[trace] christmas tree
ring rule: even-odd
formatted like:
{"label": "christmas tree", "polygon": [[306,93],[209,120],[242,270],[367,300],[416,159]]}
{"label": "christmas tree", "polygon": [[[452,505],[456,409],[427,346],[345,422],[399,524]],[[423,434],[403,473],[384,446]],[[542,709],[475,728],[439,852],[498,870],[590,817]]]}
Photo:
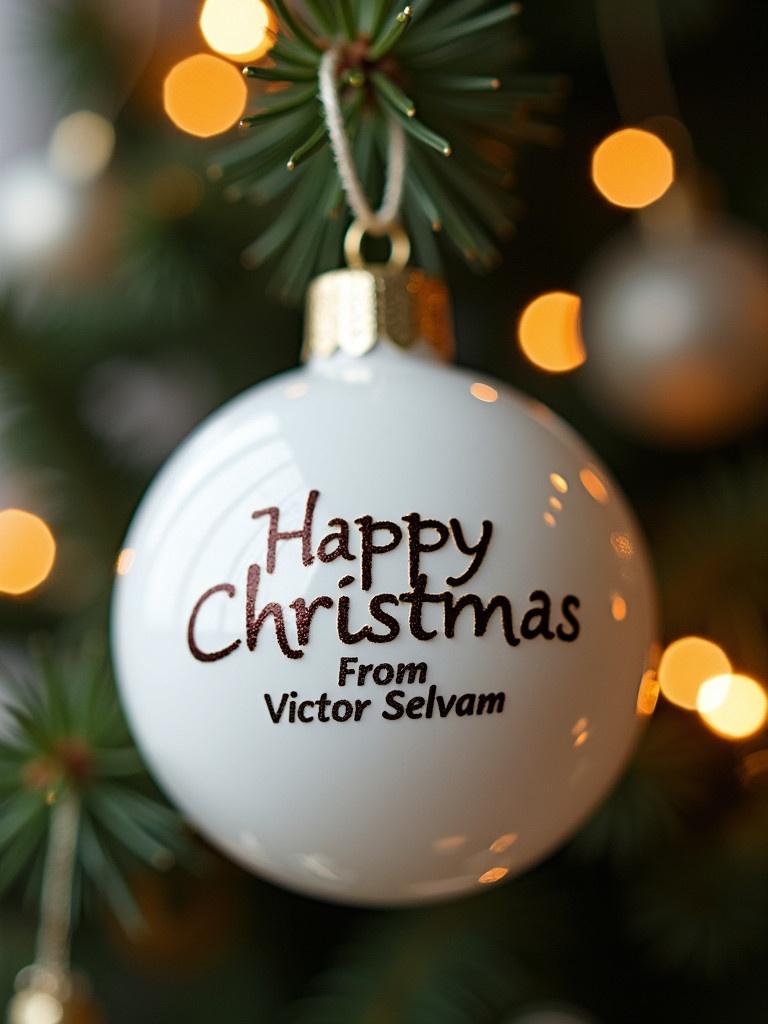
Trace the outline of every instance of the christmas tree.
{"label": "christmas tree", "polygon": [[[768,16],[762,6],[699,0],[633,6],[551,0],[529,7],[492,0],[279,0],[212,0],[191,5],[144,0],[121,9],[102,0],[8,0],[0,12],[0,490],[0,1001],[11,1022],[178,1020],[555,1024],[759,1020],[768,1007],[758,968],[768,944],[767,554],[768,468],[763,421],[768,399],[768,318],[759,98],[766,90],[762,45]],[[353,909],[296,895],[236,866],[209,845],[160,790],[126,723],[110,658],[110,600],[115,579],[129,574],[135,553],[122,542],[134,510],[166,458],[206,415],[248,387],[300,363],[302,298],[314,276],[343,265],[345,235],[362,208],[371,237],[396,217],[409,238],[413,265],[448,281],[455,313],[456,363],[506,382],[556,411],[584,436],[626,491],[648,540],[659,589],[658,651],[638,686],[639,742],[616,787],[565,845],[513,878],[481,876],[475,895],[403,909]],[[601,473],[585,468],[578,485],[599,507],[607,497]],[[622,623],[634,609],[612,592],[609,614]],[[553,476],[552,525],[566,499]],[[364,252],[381,259],[383,239],[370,237]],[[589,722],[571,740],[589,749]]]}

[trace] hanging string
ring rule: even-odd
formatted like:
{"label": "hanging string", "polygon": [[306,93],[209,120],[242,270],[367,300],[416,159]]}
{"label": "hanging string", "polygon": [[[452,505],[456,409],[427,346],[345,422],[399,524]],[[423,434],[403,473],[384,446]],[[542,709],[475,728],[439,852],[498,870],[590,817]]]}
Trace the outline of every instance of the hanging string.
{"label": "hanging string", "polygon": [[386,184],[381,204],[377,211],[372,210],[357,172],[341,109],[337,83],[338,66],[341,52],[339,47],[331,47],[322,57],[319,70],[319,94],[324,110],[331,146],[347,201],[355,217],[364,231],[372,235],[386,235],[397,222],[404,187],[406,160],[406,144],[404,130],[391,116],[388,122],[389,128]]}

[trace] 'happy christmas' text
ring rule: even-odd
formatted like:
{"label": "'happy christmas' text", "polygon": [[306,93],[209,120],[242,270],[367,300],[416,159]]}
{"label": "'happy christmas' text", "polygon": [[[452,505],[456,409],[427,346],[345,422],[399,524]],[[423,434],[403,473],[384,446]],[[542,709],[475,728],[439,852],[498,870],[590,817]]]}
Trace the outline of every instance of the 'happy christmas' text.
{"label": "'happy christmas' text", "polygon": [[[188,622],[187,637],[190,653],[201,662],[213,662],[231,655],[245,641],[248,649],[254,651],[269,620],[281,651],[288,659],[302,659],[317,612],[335,612],[335,627],[341,644],[354,645],[363,641],[378,644],[394,641],[405,627],[416,641],[429,641],[439,634],[453,639],[460,616],[472,618],[474,636],[484,637],[495,615],[506,642],[512,647],[538,637],[573,643],[581,632],[576,613],[580,606],[578,596],[567,594],[553,604],[551,596],[539,588],[530,593],[525,611],[518,616],[508,596],[496,595],[484,600],[474,593],[455,594],[455,589],[469,582],[480,569],[491,542],[493,523],[483,520],[477,541],[469,540],[461,521],[452,517],[447,523],[412,513],[400,517],[402,524],[365,515],[354,520],[353,526],[344,518],[331,518],[327,524],[330,529],[315,548],[313,537],[313,520],[319,492],[313,489],[308,496],[301,529],[280,530],[280,510],[276,506],[253,511],[252,518],[270,517],[264,570],[269,576],[276,571],[278,544],[300,540],[301,562],[306,568],[316,562],[359,562],[360,589],[364,592],[372,590],[375,559],[395,550],[403,541],[407,550],[408,588],[400,593],[379,593],[368,599],[367,612],[373,621],[353,626],[352,600],[347,596],[319,596],[308,602],[299,596],[286,607],[274,601],[258,606],[263,567],[255,562],[248,567],[243,591],[229,581],[210,586],[196,601]],[[199,613],[210,600],[235,599],[240,592],[244,599],[244,637],[236,637],[226,646],[214,651],[202,649],[197,641],[196,626]],[[466,561],[456,574],[445,577],[446,591],[431,592],[427,574],[422,571],[422,556],[443,549],[450,542]],[[437,606],[442,620],[439,630],[429,623],[428,606]],[[337,581],[340,591],[355,582],[355,575],[345,574]],[[390,609],[407,608],[403,622]]]}

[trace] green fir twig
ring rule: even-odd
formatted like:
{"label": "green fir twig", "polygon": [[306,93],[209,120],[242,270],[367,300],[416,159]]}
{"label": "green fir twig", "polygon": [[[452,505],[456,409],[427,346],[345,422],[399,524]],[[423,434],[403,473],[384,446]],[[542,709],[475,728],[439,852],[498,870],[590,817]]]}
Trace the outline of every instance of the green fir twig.
{"label": "green fir twig", "polygon": [[190,851],[177,814],[158,799],[128,732],[101,648],[87,643],[76,655],[40,648],[36,653],[34,677],[20,683],[3,674],[3,685],[11,694],[4,709],[10,719],[10,729],[0,740],[0,892],[7,889],[32,862],[43,857],[48,832],[59,820],[58,808],[76,808],[72,893],[82,892],[81,877],[89,879],[127,929],[136,927],[141,921],[124,876],[130,858],[166,869]]}
{"label": "green fir twig", "polygon": [[[328,145],[317,80],[322,54],[331,46],[339,47],[338,83],[348,134],[370,146],[371,159],[357,170],[372,206],[376,206],[386,179],[387,137],[390,120],[400,121],[408,139],[406,189],[401,216],[413,243],[416,260],[429,271],[440,270],[433,232],[441,228],[441,239],[479,270],[493,265],[499,257],[494,237],[510,234],[514,207],[506,191],[514,179],[509,161],[518,143],[547,129],[532,116],[550,108],[560,89],[556,79],[514,73],[519,44],[514,21],[520,5],[496,0],[417,0],[405,7],[392,0],[313,0],[301,6],[293,0],[281,0],[273,6],[279,21],[277,42],[263,60],[243,72],[260,90],[242,121],[254,134],[218,156],[212,175],[222,180],[229,198],[248,197],[269,204],[260,236],[243,257],[247,264],[276,262],[275,286],[291,302],[299,301],[311,276],[340,262],[342,236],[350,218],[341,199],[328,207],[319,196],[338,193],[338,173]],[[285,83],[286,89],[265,93],[260,83]],[[310,251],[295,248],[298,234]],[[483,147],[493,139],[503,140],[504,146]]]}

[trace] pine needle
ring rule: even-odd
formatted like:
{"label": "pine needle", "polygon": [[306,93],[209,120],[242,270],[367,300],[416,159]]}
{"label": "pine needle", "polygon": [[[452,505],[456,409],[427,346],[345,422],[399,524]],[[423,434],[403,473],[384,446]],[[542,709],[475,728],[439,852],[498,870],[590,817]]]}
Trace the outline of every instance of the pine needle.
{"label": "pine needle", "polygon": [[[450,245],[479,270],[493,265],[499,256],[493,237],[510,232],[515,205],[505,192],[513,179],[508,166],[495,166],[482,156],[484,139],[516,145],[529,136],[547,139],[549,127],[531,117],[562,92],[559,79],[513,73],[519,48],[513,22],[519,5],[491,0],[421,0],[409,8],[394,0],[311,0],[302,8],[284,0],[275,6],[280,34],[266,61],[244,71],[246,78],[286,84],[287,89],[266,97],[260,94],[243,121],[253,135],[236,143],[217,160],[213,173],[232,198],[247,196],[269,204],[258,240],[243,253],[247,266],[276,261],[275,288],[292,303],[300,299],[311,275],[338,264],[341,238],[349,221],[316,92],[320,56],[331,44],[341,48],[338,85],[360,179],[373,207],[380,201],[388,158],[387,131],[394,117],[409,137],[404,213],[416,260],[436,265],[435,227],[440,227],[440,243]],[[329,211],[322,196],[338,196]],[[432,152],[452,158],[437,161]]]}

